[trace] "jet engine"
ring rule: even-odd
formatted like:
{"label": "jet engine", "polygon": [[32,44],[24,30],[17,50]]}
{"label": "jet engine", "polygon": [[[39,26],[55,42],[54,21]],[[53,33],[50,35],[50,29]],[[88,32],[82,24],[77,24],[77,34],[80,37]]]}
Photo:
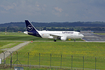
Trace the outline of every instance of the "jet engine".
{"label": "jet engine", "polygon": [[65,41],[67,38],[65,37],[61,37],[61,40]]}

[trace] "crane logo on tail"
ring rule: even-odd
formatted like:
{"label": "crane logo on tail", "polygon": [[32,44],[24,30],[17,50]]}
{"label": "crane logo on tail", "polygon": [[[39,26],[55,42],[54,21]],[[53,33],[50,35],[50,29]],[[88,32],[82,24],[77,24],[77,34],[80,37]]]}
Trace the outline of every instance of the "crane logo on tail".
{"label": "crane logo on tail", "polygon": [[34,28],[30,25],[28,25],[27,28],[28,31],[32,31],[33,29]]}

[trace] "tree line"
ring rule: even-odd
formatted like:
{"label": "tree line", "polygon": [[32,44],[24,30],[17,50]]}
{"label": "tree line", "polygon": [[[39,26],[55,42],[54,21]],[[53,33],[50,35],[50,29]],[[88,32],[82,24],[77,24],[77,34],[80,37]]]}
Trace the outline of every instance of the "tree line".
{"label": "tree line", "polygon": [[[105,22],[56,22],[44,23],[36,22],[32,22],[33,25],[39,30],[43,30],[56,31],[54,30],[59,31],[91,31],[89,30],[94,31],[105,31]],[[20,32],[26,31],[26,27],[25,22],[12,22],[8,23],[0,24],[0,32],[5,32],[6,31],[11,32],[15,32],[22,31]]]}

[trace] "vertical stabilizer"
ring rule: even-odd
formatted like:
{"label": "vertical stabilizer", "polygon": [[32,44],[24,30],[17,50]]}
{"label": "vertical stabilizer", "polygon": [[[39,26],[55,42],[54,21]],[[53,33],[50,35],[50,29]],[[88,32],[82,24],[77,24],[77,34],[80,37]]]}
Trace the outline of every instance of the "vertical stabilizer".
{"label": "vertical stabilizer", "polygon": [[26,25],[26,29],[27,29],[29,35],[38,36],[36,37],[41,37],[40,34],[39,34],[37,29],[27,20],[25,20]]}

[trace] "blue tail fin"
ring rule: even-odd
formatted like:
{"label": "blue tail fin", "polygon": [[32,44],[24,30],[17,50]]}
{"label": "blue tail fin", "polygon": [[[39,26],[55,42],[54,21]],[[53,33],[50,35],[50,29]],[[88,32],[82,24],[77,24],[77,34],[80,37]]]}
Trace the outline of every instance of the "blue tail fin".
{"label": "blue tail fin", "polygon": [[27,29],[29,35],[38,36],[36,37],[41,37],[40,34],[39,34],[37,29],[27,20],[25,20],[26,25],[26,29]]}

